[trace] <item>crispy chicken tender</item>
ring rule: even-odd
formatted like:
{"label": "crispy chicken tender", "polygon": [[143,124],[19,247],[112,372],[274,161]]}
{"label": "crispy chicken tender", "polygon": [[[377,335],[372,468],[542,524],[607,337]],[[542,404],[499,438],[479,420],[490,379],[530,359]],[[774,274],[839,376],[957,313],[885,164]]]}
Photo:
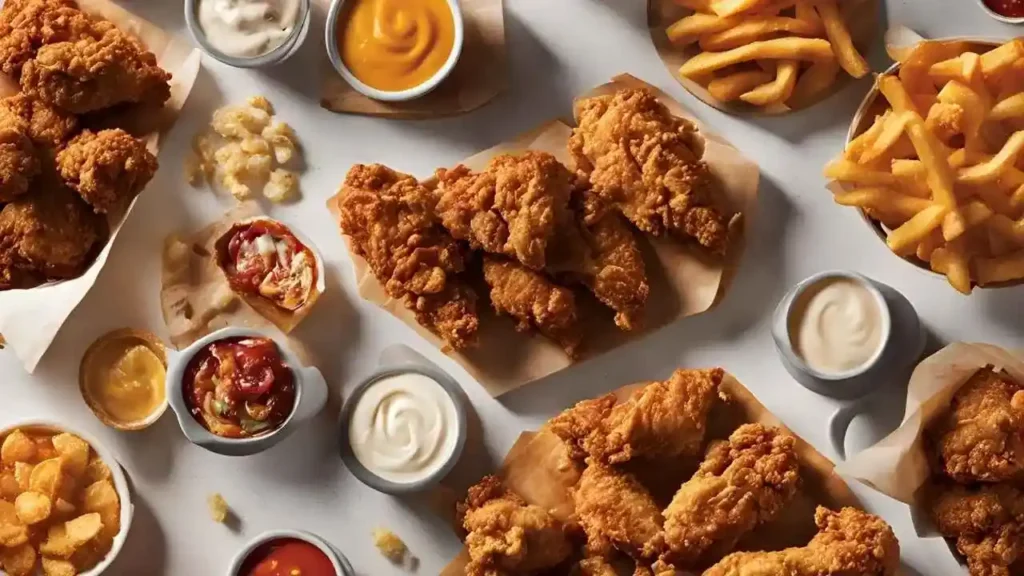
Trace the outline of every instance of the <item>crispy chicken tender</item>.
{"label": "crispy chicken tender", "polygon": [[799,461],[795,451],[795,438],[779,429],[758,424],[745,424],[734,431],[727,441],[720,441],[710,447],[697,472],[681,486],[664,512],[665,522],[664,538],[668,549],[665,560],[679,567],[688,567],[724,554],[732,549],[742,536],[760,524],[773,520],[796,493],[800,477]]}
{"label": "crispy chicken tender", "polygon": [[613,94],[584,99],[578,102],[575,111],[578,127],[574,129],[568,147],[581,173],[588,177],[595,193],[619,209],[640,230],[659,237],[671,234],[684,239],[693,239],[713,253],[720,254],[725,251],[728,238],[727,218],[714,205],[716,186],[707,166],[701,159],[703,147],[694,124],[674,116],[648,90],[628,89]]}
{"label": "crispy chicken tender", "polygon": [[16,79],[20,77],[23,66],[34,57],[40,48],[46,45],[60,42],[75,41],[82,38],[99,38],[108,31],[116,28],[112,23],[93,18],[81,12],[73,0],[6,0],[0,10],[0,71]]}
{"label": "crispy chicken tender", "polygon": [[930,511],[937,528],[944,536],[956,539],[958,549],[967,559],[971,576],[1008,576],[1010,566],[1019,559],[1024,558],[1024,491],[1017,487],[1006,483],[967,486],[945,484],[937,487],[929,500]]}
{"label": "crispy chicken tender", "polygon": [[350,237],[353,252],[363,257],[390,297],[400,300],[414,312],[419,323],[437,334],[453,349],[464,349],[475,342],[479,324],[476,308],[476,293],[458,277],[465,269],[463,248],[443,229],[434,213],[436,198],[411,176],[397,172],[383,165],[354,165],[346,177],[339,202],[340,224],[343,233]]}
{"label": "crispy chicken tender", "polygon": [[573,492],[576,518],[587,536],[587,555],[609,558],[614,548],[637,559],[655,559],[661,550],[660,537],[663,521],[660,509],[647,489],[631,474],[588,459],[588,466],[583,472]]}
{"label": "crispy chicken tender", "polygon": [[520,496],[504,487],[499,479],[493,476],[488,476],[469,489],[466,501],[458,505],[457,515],[461,524],[468,533],[465,542],[471,560],[464,571],[467,576],[507,576],[533,573],[559,565],[571,555],[572,548],[562,523],[538,506],[527,504]]}
{"label": "crispy chicken tender", "polygon": [[806,546],[775,551],[737,552],[729,555],[703,573],[707,576],[892,576],[898,571],[900,551],[899,544],[890,526],[880,518],[857,509],[847,507],[836,513],[819,505],[814,518],[819,530]]}
{"label": "crispy chicken tender", "polygon": [[99,213],[112,212],[124,207],[141,192],[155,174],[158,167],[157,159],[146,147],[144,142],[119,129],[108,129],[97,133],[87,130],[76,137],[57,155],[57,167],[61,176],[68,185],[75,190]]}
{"label": "crispy chicken tender", "polygon": [[31,182],[40,171],[40,164],[35,148],[28,134],[28,125],[18,117],[0,107],[0,203],[9,202],[28,192]]}
{"label": "crispy chicken tender", "polygon": [[67,142],[79,127],[78,119],[75,115],[56,109],[43,102],[20,93],[0,100],[0,115],[5,111],[16,116],[27,124],[29,136],[37,146],[56,148]]}
{"label": "crispy chicken tender", "polygon": [[517,323],[516,330],[523,332],[534,328],[563,348],[568,356],[575,359],[583,336],[579,328],[575,297],[571,289],[556,284],[542,274],[531,270],[517,263],[497,257],[485,256],[483,264],[484,279],[490,287],[490,299],[496,313],[510,315]]}
{"label": "crispy chicken tender", "polygon": [[996,482],[1024,476],[1024,386],[1011,380],[1006,376],[986,369],[978,372],[956,392],[947,413],[940,417],[931,432],[942,470],[951,478],[959,482],[983,481]]}
{"label": "crispy chicken tender", "polygon": [[84,114],[127,103],[155,106],[162,105],[170,96],[169,74],[158,66],[155,56],[143,48],[138,42],[116,29],[111,29],[98,39],[88,37],[71,42],[59,42],[41,47],[34,59],[27,62],[22,70],[21,85],[23,92],[63,110],[77,114]]}
{"label": "crispy chicken tender", "polygon": [[571,458],[582,459],[588,455],[599,461],[613,464],[626,462],[634,458],[669,458],[698,454],[705,435],[707,417],[715,399],[724,374],[721,368],[699,370],[676,370],[668,380],[652,383],[637,391],[625,402],[617,404],[614,395],[583,401],[553,418],[547,424],[548,428],[565,441]]}
{"label": "crispy chicken tender", "polygon": [[1010,576],[1019,572],[1011,572],[1011,568],[1016,562],[1024,557],[1024,529],[1020,523],[1009,523],[1001,526],[992,532],[974,535],[965,535],[957,538],[957,549],[966,557],[969,571],[972,576]]}
{"label": "crispy chicken tender", "polygon": [[571,172],[551,155],[543,152],[529,151],[518,154],[504,154],[493,158],[485,171],[477,173],[462,165],[450,170],[437,169],[438,189],[437,211],[444,225],[456,239],[468,241],[473,248],[514,258],[528,268],[539,271],[546,267],[548,246],[555,234],[557,224],[568,211],[568,204],[575,179]]}

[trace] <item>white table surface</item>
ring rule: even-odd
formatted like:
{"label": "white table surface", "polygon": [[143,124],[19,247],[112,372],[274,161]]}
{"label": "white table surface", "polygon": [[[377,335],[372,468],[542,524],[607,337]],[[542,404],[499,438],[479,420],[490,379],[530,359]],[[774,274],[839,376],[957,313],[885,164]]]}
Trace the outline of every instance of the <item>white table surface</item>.
{"label": "white table surface", "polygon": [[[235,70],[207,58],[181,120],[163,146],[160,172],[142,197],[95,288],[69,320],[34,375],[26,375],[12,354],[0,353],[3,382],[0,423],[31,416],[55,419],[95,434],[115,450],[134,483],[136,512],[128,543],[108,575],[219,575],[245,540],[273,527],[313,530],[342,549],[360,575],[401,575],[372,547],[370,529],[381,524],[398,532],[421,561],[418,574],[436,574],[460,548],[456,535],[420,500],[382,495],[360,484],[337,459],[334,424],[341,395],[372,369],[380,349],[401,341],[433,358],[462,384],[485,426],[482,441],[492,459],[500,459],[518,436],[573,402],[636,380],[665,377],[674,367],[720,365],[737,375],[773,412],[825,454],[835,457],[827,441],[827,419],[838,403],[803,389],[788,376],[775,356],[768,329],[770,313],[785,289],[814,272],[842,266],[867,274],[906,293],[939,340],[985,341],[1016,348],[1024,347],[1024,288],[979,292],[969,298],[890,254],[852,211],[834,205],[824,187],[821,166],[841,149],[847,124],[871,80],[857,82],[813,109],[784,117],[756,119],[726,116],[690,97],[668,74],[654,52],[645,27],[644,2],[637,0],[505,0],[512,89],[487,107],[459,118],[422,122],[404,122],[335,115],[319,108],[317,68],[323,47],[318,19],[302,52],[280,69],[264,73]],[[467,374],[393,318],[356,297],[349,260],[336,226],[323,206],[352,163],[378,161],[419,175],[456,161],[557,115],[569,116],[572,96],[625,71],[668,90],[762,167],[761,201],[742,268],[730,294],[716,311],[671,326],[606,356],[589,361],[498,399],[490,398]],[[189,188],[180,166],[194,131],[205,123],[214,108],[255,94],[265,94],[301,137],[309,168],[302,177],[303,201],[272,213],[304,230],[323,251],[329,270],[329,291],[300,331],[322,360],[320,365],[333,389],[332,405],[310,425],[267,453],[243,459],[219,457],[187,443],[170,414],[149,430],[128,434],[106,429],[85,406],[77,390],[77,368],[84,349],[98,336],[116,327],[133,326],[165,334],[158,303],[161,241],[170,232],[197,228],[232,205],[229,199]],[[958,35],[1012,36],[1022,30],[990,20],[971,0],[887,0],[888,23],[904,23],[927,37]],[[896,528],[909,574],[957,574],[959,569],[941,541],[916,538],[905,506],[856,486],[870,509],[881,514]],[[871,417],[855,420],[849,446],[862,447],[895,426],[902,413],[902,394],[896,388]],[[127,6],[170,30],[185,33],[179,1],[133,0]],[[236,533],[208,519],[206,495],[219,490],[243,520]],[[886,63],[880,40],[871,57],[877,71]],[[482,473],[487,461],[461,463]]]}

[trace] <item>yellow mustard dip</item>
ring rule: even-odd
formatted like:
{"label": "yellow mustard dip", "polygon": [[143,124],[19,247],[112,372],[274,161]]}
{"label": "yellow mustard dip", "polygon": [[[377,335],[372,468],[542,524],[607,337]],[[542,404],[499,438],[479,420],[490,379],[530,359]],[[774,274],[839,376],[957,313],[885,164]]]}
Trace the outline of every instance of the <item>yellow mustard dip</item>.
{"label": "yellow mustard dip", "polygon": [[95,404],[113,420],[122,424],[128,424],[144,420],[163,404],[165,398],[164,383],[166,371],[164,364],[153,350],[136,340],[112,340],[97,351],[86,379],[86,393]]}
{"label": "yellow mustard dip", "polygon": [[341,18],[338,29],[338,42],[343,63],[355,77],[370,87],[384,91],[401,91],[419,86],[436,74],[448,59],[454,47],[454,18],[446,0],[351,0],[351,7]]}

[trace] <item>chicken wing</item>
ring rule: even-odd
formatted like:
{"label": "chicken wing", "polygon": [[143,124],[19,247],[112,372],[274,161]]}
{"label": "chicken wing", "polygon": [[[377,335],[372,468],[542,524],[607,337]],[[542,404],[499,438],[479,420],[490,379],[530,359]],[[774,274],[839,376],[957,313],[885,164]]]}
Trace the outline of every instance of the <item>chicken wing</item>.
{"label": "chicken wing", "polygon": [[36,145],[55,149],[67,142],[78,129],[78,118],[74,115],[52,107],[45,103],[22,94],[0,99],[0,114],[7,112],[16,116],[26,123],[28,127],[28,135]]}
{"label": "chicken wing", "polygon": [[799,462],[795,450],[796,439],[780,429],[757,424],[745,424],[734,431],[727,440],[711,445],[697,472],[681,486],[664,512],[665,522],[666,561],[680,567],[689,567],[724,554],[731,550],[743,535],[762,523],[772,520],[796,493],[800,476]]}
{"label": "chicken wing", "polygon": [[542,508],[528,504],[518,495],[504,487],[499,479],[493,476],[488,476],[469,489],[466,501],[458,505],[457,517],[467,533],[465,543],[471,560],[465,569],[466,576],[501,576],[526,575],[557,566],[570,556],[572,547],[562,524]]}
{"label": "chicken wing", "polygon": [[437,170],[438,188],[437,211],[444,225],[456,239],[468,241],[473,248],[514,258],[528,268],[539,271],[546,266],[548,249],[558,223],[568,211],[568,205],[575,178],[570,171],[548,153],[528,151],[520,154],[505,154],[493,158],[485,171],[477,173],[462,165],[450,170],[442,169]]}
{"label": "chicken wing", "polygon": [[517,321],[517,331],[528,331],[532,327],[561,346],[570,358],[577,357],[582,335],[577,322],[578,318],[574,294],[571,289],[556,284],[542,274],[531,270],[517,263],[497,257],[485,256],[483,264],[484,279],[490,287],[490,300],[497,314],[507,314]]}
{"label": "chicken wing", "polygon": [[890,576],[895,574],[899,566],[900,547],[891,527],[880,518],[857,509],[847,507],[835,512],[819,506],[814,516],[819,531],[805,547],[773,551],[739,552],[731,554],[704,572],[702,576]]}
{"label": "chicken wing", "polygon": [[932,431],[932,435],[940,464],[946,475],[959,482],[983,481],[996,482],[1024,476],[1024,387],[1003,374],[998,374],[986,369],[978,372],[955,393],[950,408],[938,421]]}
{"label": "chicken wing", "polygon": [[625,402],[618,404],[612,395],[584,401],[556,416],[548,422],[548,428],[566,442],[571,458],[581,459],[588,455],[599,461],[609,463],[622,463],[635,458],[672,458],[684,455],[697,455],[704,438],[707,416],[713,404],[724,374],[721,368],[701,370],[676,370],[668,380],[650,384],[637,391]]}
{"label": "chicken wing", "polygon": [[692,239],[717,255],[725,251],[728,239],[727,219],[715,205],[716,185],[707,165],[701,159],[703,147],[694,124],[673,116],[648,90],[628,89],[614,94],[587,98],[578,102],[575,111],[577,123],[569,142],[569,149],[581,173],[587,176],[596,194],[619,209],[640,230],[659,237],[671,234],[684,239]]}
{"label": "chicken wing", "polygon": [[616,549],[638,559],[655,559],[659,553],[661,546],[659,541],[663,521],[660,509],[647,489],[631,474],[608,466],[596,461],[588,460],[588,466],[583,472],[573,492],[576,518],[587,536],[587,555],[607,558]]}
{"label": "chicken wing", "polygon": [[115,29],[113,23],[93,18],[81,12],[73,0],[6,0],[0,10],[0,71],[16,79],[20,77],[24,65],[35,56],[40,48],[46,45],[61,42],[75,41],[82,38],[98,39],[108,31]]}
{"label": "chicken wing", "polygon": [[99,213],[114,212],[123,208],[142,191],[155,174],[158,167],[157,159],[146,147],[144,142],[119,129],[109,129],[97,133],[87,130],[76,137],[56,156],[57,167],[61,176],[68,185],[75,190]]}
{"label": "chicken wing", "polygon": [[40,164],[34,145],[29,137],[27,124],[18,117],[0,107],[0,204],[11,201],[27,192],[32,181],[40,171]]}
{"label": "chicken wing", "polygon": [[453,349],[465,349],[475,341],[479,324],[475,292],[457,276],[465,270],[464,251],[444,229],[434,214],[435,197],[412,177],[378,164],[352,166],[346,178],[339,203],[340,225],[343,233],[351,238],[351,250],[366,259],[371,270],[390,296],[401,301],[414,312],[419,323],[437,334]]}

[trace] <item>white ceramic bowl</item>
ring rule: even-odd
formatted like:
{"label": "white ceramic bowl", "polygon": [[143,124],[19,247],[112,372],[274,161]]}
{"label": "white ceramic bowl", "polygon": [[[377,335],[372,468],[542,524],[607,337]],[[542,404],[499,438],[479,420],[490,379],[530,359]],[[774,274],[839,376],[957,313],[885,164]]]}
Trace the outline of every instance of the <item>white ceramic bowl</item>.
{"label": "white ceramic bowl", "polygon": [[[326,383],[320,371],[314,367],[304,367],[294,353],[271,335],[257,329],[228,327],[214,332],[200,339],[182,351],[168,350],[168,369],[165,384],[168,403],[174,413],[185,436],[193,443],[214,453],[230,456],[243,456],[262,452],[277,444],[318,413],[326,403],[328,392]],[[247,336],[271,338],[275,342],[285,364],[294,373],[296,388],[296,399],[292,412],[282,425],[270,433],[251,438],[237,439],[220,437],[210,432],[194,418],[185,402],[182,392],[182,379],[187,366],[195,355],[209,344],[222,339]]]}
{"label": "white ceramic bowl", "polygon": [[246,544],[242,549],[233,559],[225,576],[237,576],[242,565],[249,555],[258,547],[267,542],[278,539],[287,538],[305,541],[317,547],[327,556],[335,570],[337,576],[355,576],[355,573],[347,559],[324,540],[308,532],[293,530],[272,530],[261,534]]}
{"label": "white ceramic bowl", "polygon": [[[92,436],[59,423],[42,419],[27,419],[4,426],[0,433],[0,437],[5,437],[9,432],[19,428],[41,428],[71,433],[79,437],[88,443],[108,467],[111,473],[111,478],[120,501],[120,532],[114,537],[112,546],[106,557],[90,570],[80,573],[79,576],[100,576],[114,561],[125,543],[131,524],[134,510],[129,487],[126,476],[120,464],[109,449]],[[7,575],[4,571],[0,569],[0,574]]]}
{"label": "white ceramic bowl", "polygon": [[993,18],[1002,22],[1019,25],[1020,24],[1024,24],[1024,17],[1008,17],[1000,14],[991,9],[985,2],[984,0],[976,0],[977,2],[986,13]]}
{"label": "white ceramic bowl", "polygon": [[296,53],[303,43],[309,30],[311,19],[311,9],[310,0],[299,0],[300,5],[297,23],[294,27],[292,33],[281,45],[266,53],[255,57],[236,57],[225,54],[217,49],[208,41],[200,23],[197,13],[199,0],[184,0],[184,13],[187,27],[194,40],[201,48],[206,53],[215,59],[231,66],[241,68],[264,68],[273,66],[283,62]]}
{"label": "white ceramic bowl", "polygon": [[346,0],[332,0],[328,15],[325,36],[325,41],[329,58],[334,68],[348,84],[363,95],[376,100],[394,102],[414,100],[432,91],[452,72],[460,57],[464,41],[464,24],[463,15],[458,0],[447,0],[454,22],[454,42],[452,50],[444,65],[430,78],[416,87],[399,91],[384,91],[369,86],[358,79],[350,72],[343,62],[337,40],[339,20],[346,6]]}

